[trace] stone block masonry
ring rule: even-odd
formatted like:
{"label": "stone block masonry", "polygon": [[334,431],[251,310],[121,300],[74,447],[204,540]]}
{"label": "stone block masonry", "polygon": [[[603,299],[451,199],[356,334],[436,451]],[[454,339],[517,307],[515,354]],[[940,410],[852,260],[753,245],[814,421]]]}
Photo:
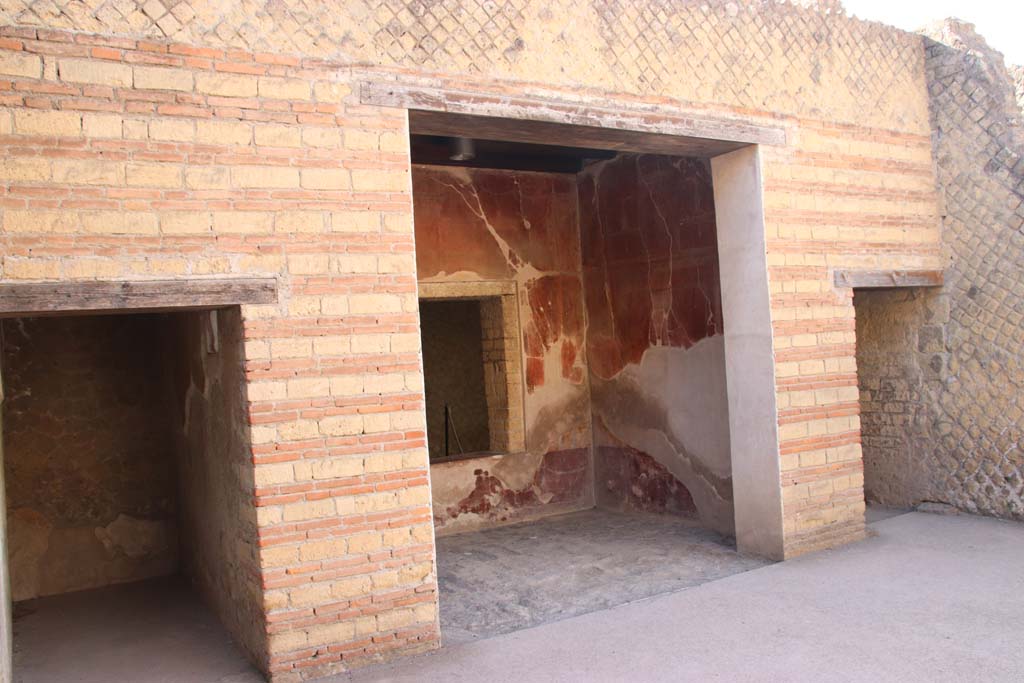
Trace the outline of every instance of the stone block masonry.
{"label": "stone block masonry", "polygon": [[423,403],[406,110],[360,104],[360,83],[405,80],[466,95],[467,101],[512,102],[524,96],[588,111],[618,107],[650,116],[716,117],[783,128],[786,144],[759,148],[757,158],[762,185],[778,412],[784,557],[863,535],[862,464],[851,292],[833,286],[834,268],[925,269],[942,267],[923,45],[920,36],[784,3],[688,3],[452,2],[428,6],[364,2],[254,3],[187,0],[177,3],[0,0],[0,244],[4,282],[263,276],[279,278],[279,302],[241,309],[250,458],[239,463],[239,496],[255,508],[261,614],[247,623],[265,646],[254,658],[275,681],[297,681],[438,645],[437,601]]}

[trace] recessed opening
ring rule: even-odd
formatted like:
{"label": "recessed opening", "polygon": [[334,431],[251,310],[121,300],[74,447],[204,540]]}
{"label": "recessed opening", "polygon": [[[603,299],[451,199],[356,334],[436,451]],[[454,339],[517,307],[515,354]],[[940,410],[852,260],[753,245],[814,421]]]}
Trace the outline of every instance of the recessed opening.
{"label": "recessed opening", "polygon": [[502,282],[453,282],[440,284],[420,283],[420,326],[423,355],[425,404],[430,462],[439,463],[513,453],[523,449],[523,405],[517,304],[514,287]]}
{"label": "recessed opening", "polygon": [[[485,300],[468,300],[422,301],[420,305],[421,334],[423,347],[424,378],[429,450],[431,461],[498,451],[496,444],[500,439],[496,433],[493,441],[491,433],[492,411],[499,409],[489,397],[485,382],[485,353],[481,311]],[[500,416],[495,416],[495,433],[508,428],[501,423]]]}
{"label": "recessed opening", "polygon": [[[734,151],[738,146],[697,140],[675,141],[679,156],[644,153],[660,136],[633,138],[642,150],[616,140],[603,147],[597,132],[563,125],[546,145],[530,123],[414,114],[411,118],[412,179],[426,404],[443,633],[449,643],[532,626],[557,615],[576,614],[750,568],[735,552],[730,420],[724,340],[728,323],[723,312],[715,195],[710,155]],[[503,447],[504,422],[494,398],[508,397],[509,425],[521,420],[521,447]],[[494,288],[503,287],[501,343],[489,339],[488,318],[499,318]],[[450,153],[456,142],[474,154],[458,160]],[[640,556],[662,558],[658,563],[636,563]]]}
{"label": "recessed opening", "polygon": [[[180,673],[182,659],[192,658],[204,672],[236,673],[240,655],[225,658],[222,644],[233,639],[242,650],[255,651],[261,628],[254,544],[255,513],[246,494],[253,486],[244,466],[249,459],[240,311],[237,307],[205,312],[12,318],[0,321],[4,386],[3,451],[7,498],[8,561],[14,607],[14,672],[19,681],[67,680],[73,665],[105,680],[137,680],[141,674]],[[119,643],[130,636],[134,644],[131,658],[119,651]]]}
{"label": "recessed opening", "polygon": [[919,402],[914,397],[938,394],[947,360],[946,344],[942,327],[931,322],[935,315],[933,299],[927,289],[907,288],[854,289],[854,304],[856,320],[856,365],[858,385],[865,498],[869,517],[873,519],[892,511],[905,510],[930,499],[932,478],[925,465],[929,454],[922,452],[923,439],[914,439],[915,434],[932,426],[919,420]]}

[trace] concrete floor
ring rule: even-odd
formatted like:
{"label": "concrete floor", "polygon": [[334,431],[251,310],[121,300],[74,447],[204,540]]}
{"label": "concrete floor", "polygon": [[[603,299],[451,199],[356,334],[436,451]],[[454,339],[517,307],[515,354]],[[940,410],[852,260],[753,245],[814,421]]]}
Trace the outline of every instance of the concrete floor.
{"label": "concrete floor", "polygon": [[263,679],[250,665],[212,614],[180,578],[168,578],[79,592],[18,603],[15,607],[14,634],[14,675],[16,683],[193,683],[262,683]]}
{"label": "concrete floor", "polygon": [[1018,682],[1024,679],[1024,524],[963,515],[943,516],[915,512],[892,517],[871,525],[877,534],[863,542],[742,573],[686,590],[521,631],[448,648],[387,667],[364,670],[333,680],[360,683],[372,681],[409,682],[484,680],[493,683],[564,681],[781,681]]}
{"label": "concrete floor", "polygon": [[870,525],[893,517],[909,513],[913,510],[906,508],[898,508],[869,503],[866,508],[865,517],[866,523]]}
{"label": "concrete floor", "polygon": [[[874,536],[863,542],[714,580],[695,587],[506,634],[445,647],[436,653],[328,679],[331,683],[414,682],[485,679],[490,683],[564,681],[807,681],[992,682],[1024,680],[1024,570],[1024,525],[965,515],[948,516],[914,513],[872,515]],[[194,595],[180,584],[147,582],[19,604],[15,627],[16,677],[18,682],[257,683],[261,680]]]}
{"label": "concrete floor", "polygon": [[449,646],[506,633],[683,589],[768,564],[761,560],[740,557],[727,540],[682,518],[664,515],[589,510],[517,525],[438,538],[437,546],[441,626],[444,645]]}

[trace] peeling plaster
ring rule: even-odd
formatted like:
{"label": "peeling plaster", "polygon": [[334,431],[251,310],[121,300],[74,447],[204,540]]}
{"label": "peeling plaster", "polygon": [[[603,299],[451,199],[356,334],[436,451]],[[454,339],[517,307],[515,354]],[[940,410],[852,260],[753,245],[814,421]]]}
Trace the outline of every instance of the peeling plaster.
{"label": "peeling plaster", "polygon": [[565,494],[544,486],[577,484],[573,476],[544,477],[574,459],[579,448],[589,457],[579,505],[591,504],[593,492],[593,443],[610,458],[620,457],[618,472],[642,477],[644,484],[625,488],[643,498],[646,484],[675,511],[698,515],[705,525],[725,534],[734,533],[727,401],[713,191],[706,161],[646,155],[626,155],[590,166],[578,176],[423,166],[413,167],[417,262],[420,281],[512,280],[517,286],[524,359],[526,452],[431,466],[435,516],[438,529],[471,528],[537,513],[532,507],[550,505]]}
{"label": "peeling plaster", "polygon": [[709,527],[721,533],[731,534],[734,530],[730,476],[731,472],[729,440],[728,407],[724,371],[724,337],[717,335],[698,342],[689,349],[674,347],[652,347],[646,351],[640,363],[629,365],[610,381],[592,377],[593,416],[615,439],[651,457],[685,485],[693,499],[701,520]]}
{"label": "peeling plaster", "polygon": [[[580,177],[582,251],[588,325],[587,342],[591,386],[598,499],[604,505],[619,507],[634,504],[649,510],[654,501],[644,501],[644,483],[619,481],[623,477],[643,476],[645,483],[659,482],[652,492],[679,511],[686,511],[690,496],[703,523],[721,533],[734,533],[728,408],[713,189],[706,161],[648,155],[625,155],[589,166]],[[662,480],[673,476],[679,486]]]}
{"label": "peeling plaster", "polygon": [[590,402],[586,358],[583,299],[575,179],[567,175],[442,167],[414,166],[413,174],[417,269],[421,282],[505,280],[516,284],[523,359],[523,400],[526,441],[525,451],[431,465],[431,479],[435,524],[440,532],[469,529],[590,506],[592,501]]}

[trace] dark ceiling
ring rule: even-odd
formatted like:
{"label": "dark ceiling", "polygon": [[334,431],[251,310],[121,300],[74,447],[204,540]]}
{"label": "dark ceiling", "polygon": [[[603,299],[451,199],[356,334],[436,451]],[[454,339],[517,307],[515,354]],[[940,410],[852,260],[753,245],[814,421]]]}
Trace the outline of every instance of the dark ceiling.
{"label": "dark ceiling", "polygon": [[411,154],[413,163],[513,170],[565,173],[578,173],[589,160],[609,159],[616,156],[616,151],[576,147],[478,139],[472,139],[474,156],[467,160],[452,160],[456,138],[447,136],[412,134],[411,139]]}

